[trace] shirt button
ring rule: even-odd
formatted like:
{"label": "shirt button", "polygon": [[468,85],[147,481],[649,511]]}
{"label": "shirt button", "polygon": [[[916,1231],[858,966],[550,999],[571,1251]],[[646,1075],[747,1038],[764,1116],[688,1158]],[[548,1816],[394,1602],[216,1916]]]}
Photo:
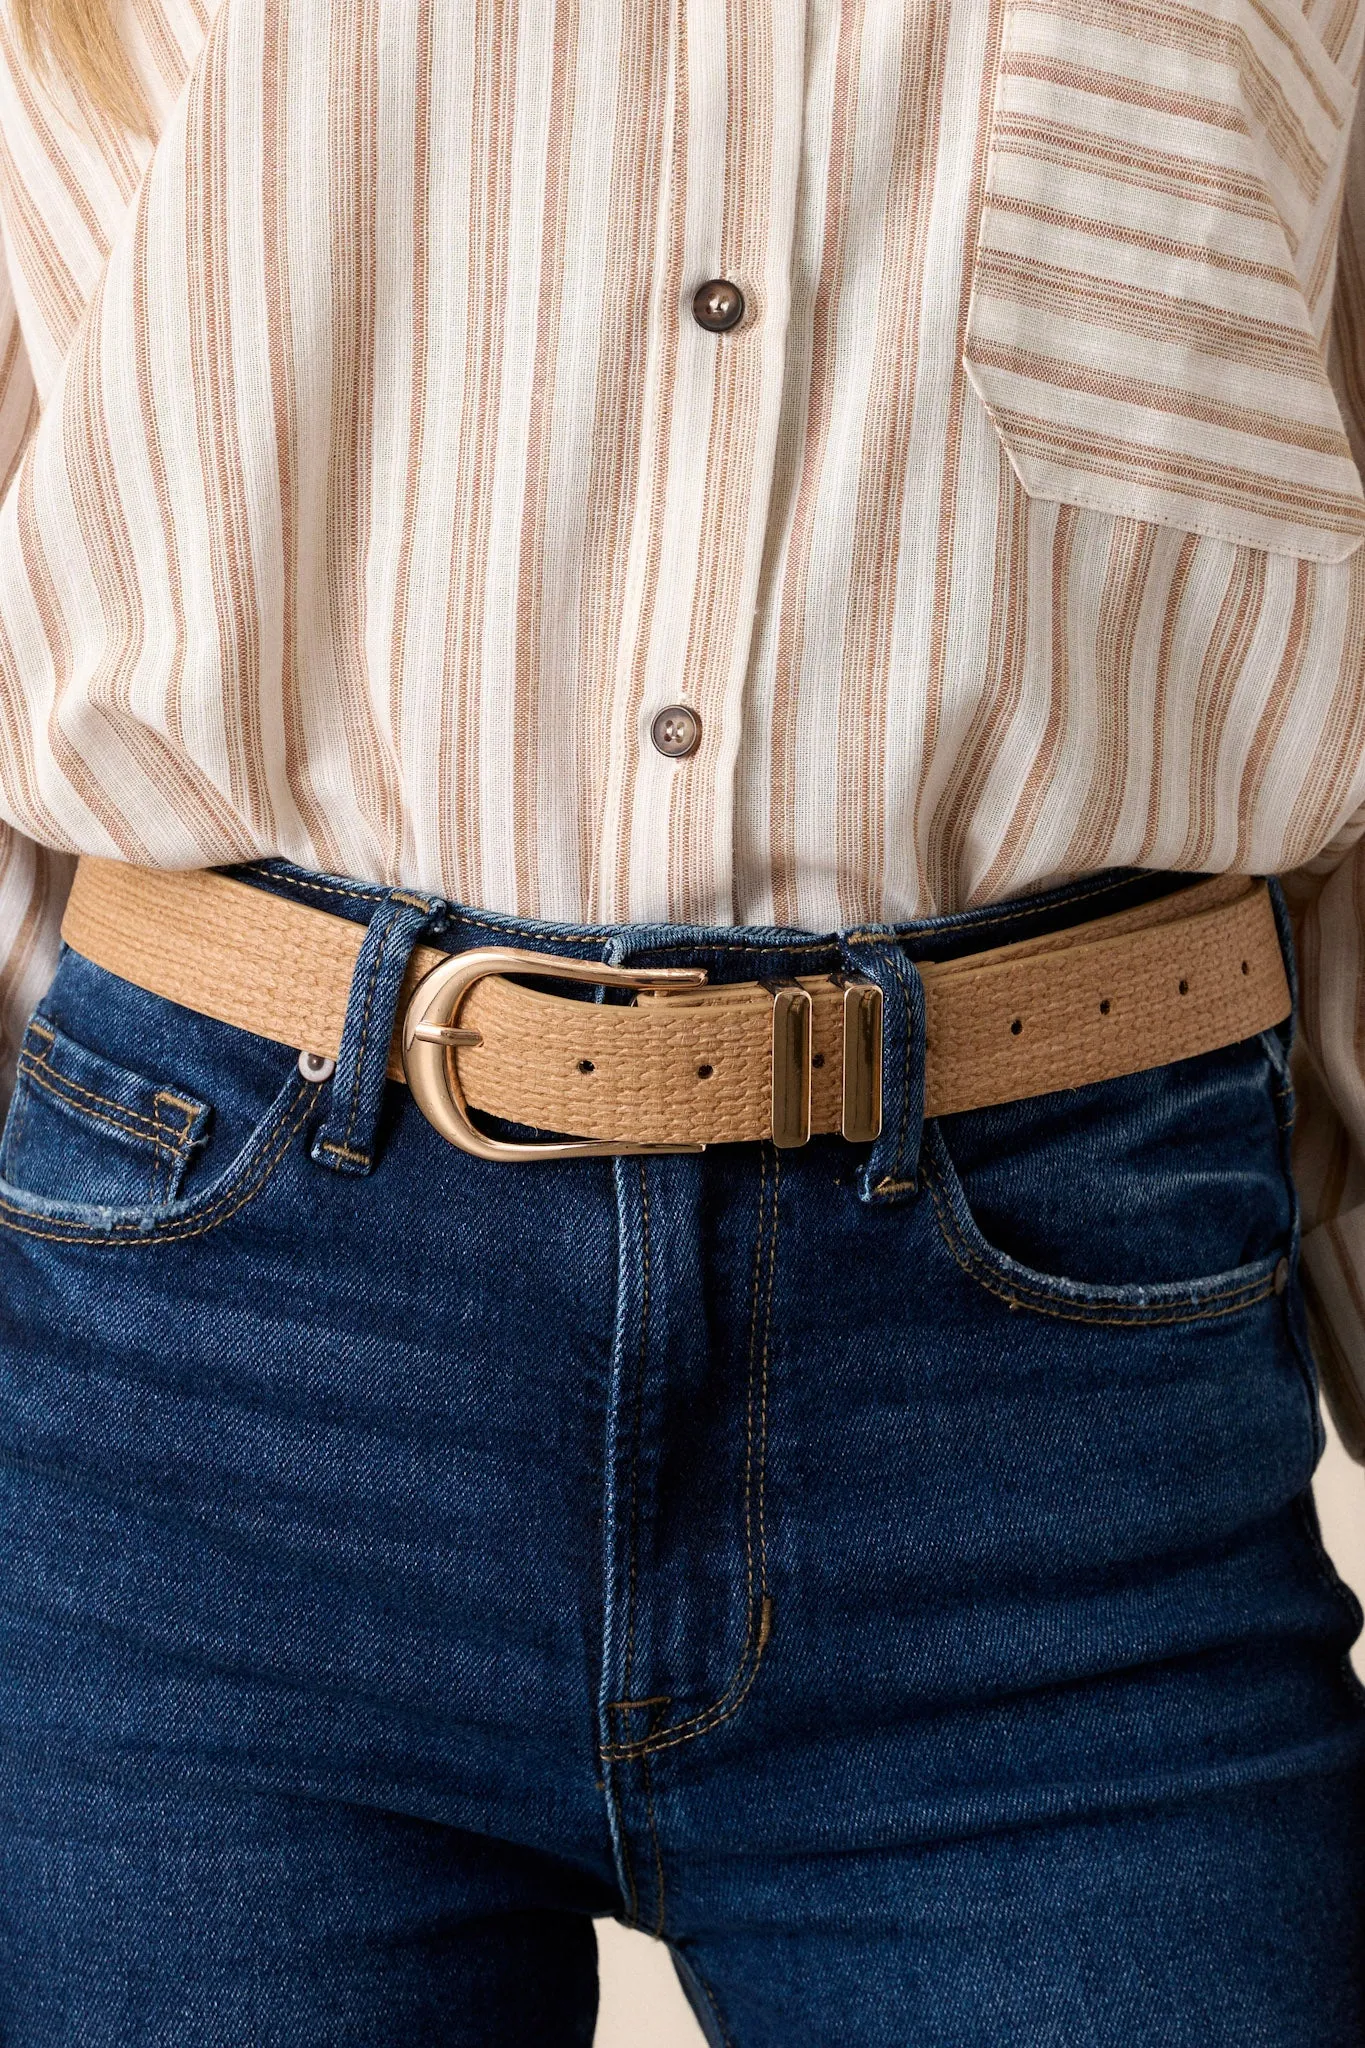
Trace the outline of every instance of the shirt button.
{"label": "shirt button", "polygon": [[654,747],[663,756],[674,759],[682,759],[694,753],[700,744],[702,728],[700,719],[696,712],[684,705],[674,705],[661,710],[654,718],[651,728],[651,736]]}
{"label": "shirt button", "polygon": [[693,315],[698,324],[708,332],[723,333],[732,329],[743,319],[745,311],[745,300],[738,286],[724,279],[712,279],[700,286],[693,298]]}

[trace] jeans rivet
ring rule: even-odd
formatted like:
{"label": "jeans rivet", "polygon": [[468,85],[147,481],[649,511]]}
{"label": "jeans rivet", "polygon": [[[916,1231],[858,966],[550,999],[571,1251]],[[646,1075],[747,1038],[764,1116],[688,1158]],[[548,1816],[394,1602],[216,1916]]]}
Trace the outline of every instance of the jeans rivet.
{"label": "jeans rivet", "polygon": [[332,1058],[302,1050],[298,1059],[298,1068],[303,1080],[313,1084],[320,1084],[331,1078],[335,1071],[336,1062]]}

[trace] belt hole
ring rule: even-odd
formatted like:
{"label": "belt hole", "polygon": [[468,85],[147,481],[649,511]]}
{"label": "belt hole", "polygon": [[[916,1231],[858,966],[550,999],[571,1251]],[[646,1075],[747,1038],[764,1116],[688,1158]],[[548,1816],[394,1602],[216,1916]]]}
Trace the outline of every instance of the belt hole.
{"label": "belt hole", "polygon": [[1099,1006],[1100,1015],[1110,1015],[1111,1005],[1110,999],[1105,998],[1100,1001]]}
{"label": "belt hole", "polygon": [[697,1067],[697,1075],[699,1079],[706,1080],[710,1079],[714,1073],[714,1067],[709,1063],[703,1063]]}
{"label": "belt hole", "polygon": [[1013,1035],[1020,1035],[1022,1031],[1023,1027],[1022,1019],[1016,1017],[1010,1024],[1010,1030]]}
{"label": "belt hole", "polygon": [[1178,991],[1183,996],[1189,992],[1189,985],[1187,980],[1182,978],[1178,985]]}
{"label": "belt hole", "polygon": [[823,1053],[815,1053],[812,1057],[811,1064],[813,1068],[818,1069],[823,1067],[825,1063],[825,1057]]}
{"label": "belt hole", "polygon": [[579,1060],[577,1064],[579,1073],[586,1075],[593,1073],[595,1070],[595,1064],[590,1060],[585,1058]]}
{"label": "belt hole", "polygon": [[1243,976],[1249,975],[1249,964],[1245,959],[1241,963],[1241,972]]}

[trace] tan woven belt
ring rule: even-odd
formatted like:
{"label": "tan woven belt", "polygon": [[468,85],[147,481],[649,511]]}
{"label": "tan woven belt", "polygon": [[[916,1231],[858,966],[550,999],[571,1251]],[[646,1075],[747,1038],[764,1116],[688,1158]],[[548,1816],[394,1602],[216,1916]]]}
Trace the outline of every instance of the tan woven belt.
{"label": "tan woven belt", "polygon": [[[407,970],[389,1072],[410,1082],[422,1110],[451,1140],[483,1156],[522,1158],[588,1151],[674,1150],[766,1138],[799,1145],[813,1132],[870,1140],[881,1123],[881,989],[856,977],[807,976],[780,986],[756,982],[710,986],[698,970],[624,970],[500,948],[450,955],[419,947]],[[1263,881],[1226,876],[1060,933],[941,963],[920,963],[926,996],[926,1115],[943,1115],[1114,1078],[1229,1045],[1284,1020],[1291,1004],[1271,902]],[[146,991],[285,1046],[336,1059],[363,929],[358,924],[211,872],[169,873],[82,859],[62,926],[67,943],[96,964]],[[476,1129],[469,1107],[536,1129],[578,1134],[573,1145],[509,1145]],[[508,975],[623,985],[636,991],[633,1004],[565,999]]]}

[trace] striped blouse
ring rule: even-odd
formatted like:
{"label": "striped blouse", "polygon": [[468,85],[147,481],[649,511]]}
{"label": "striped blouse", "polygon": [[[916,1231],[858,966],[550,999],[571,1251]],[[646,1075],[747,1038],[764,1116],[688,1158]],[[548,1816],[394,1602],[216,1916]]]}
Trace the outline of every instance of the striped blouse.
{"label": "striped blouse", "polygon": [[[1288,873],[1301,933],[1305,1026],[1299,1147],[1308,1270],[1324,1360],[1365,1399],[1365,239],[1365,145],[1350,147],[1365,20],[1362,0],[227,0],[125,0],[125,36],[152,105],[155,142],[134,138],[25,65],[0,7],[0,951],[8,1044],[48,973],[73,849],[175,868],[269,855],[537,917],[830,926],[918,918],[1112,865]],[[715,278],[739,288],[744,314],[724,333],[694,317],[694,293]],[[701,742],[681,760],[650,741],[663,707],[690,707]]]}

